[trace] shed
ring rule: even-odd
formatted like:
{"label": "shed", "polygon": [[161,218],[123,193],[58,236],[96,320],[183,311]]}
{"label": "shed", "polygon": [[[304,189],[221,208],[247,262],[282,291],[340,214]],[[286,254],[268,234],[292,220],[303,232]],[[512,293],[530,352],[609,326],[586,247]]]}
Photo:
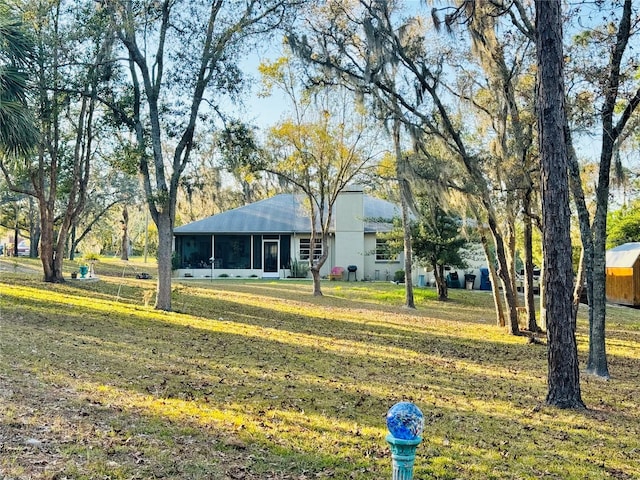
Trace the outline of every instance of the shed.
{"label": "shed", "polygon": [[640,242],[634,242],[621,245],[607,251],[606,256],[606,297],[609,302],[637,307],[640,306]]}

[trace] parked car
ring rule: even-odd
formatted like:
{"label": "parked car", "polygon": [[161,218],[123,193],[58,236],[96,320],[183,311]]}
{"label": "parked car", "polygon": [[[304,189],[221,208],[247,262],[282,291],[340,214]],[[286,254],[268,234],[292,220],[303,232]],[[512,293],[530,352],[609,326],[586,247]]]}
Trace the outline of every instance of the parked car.
{"label": "parked car", "polygon": [[19,242],[18,245],[17,255],[20,256],[29,256],[30,254],[30,246],[27,242],[23,240],[23,241]]}
{"label": "parked car", "polygon": [[[539,294],[540,286],[540,272],[541,274],[540,268],[534,267],[533,276],[533,290],[534,294]],[[524,293],[525,274],[524,269],[521,269],[519,273],[516,276],[517,290]]]}

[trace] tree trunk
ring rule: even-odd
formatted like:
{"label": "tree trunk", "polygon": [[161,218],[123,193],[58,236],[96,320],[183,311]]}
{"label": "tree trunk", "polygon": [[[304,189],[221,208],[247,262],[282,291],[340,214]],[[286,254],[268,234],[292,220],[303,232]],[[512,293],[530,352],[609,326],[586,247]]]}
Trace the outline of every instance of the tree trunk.
{"label": "tree trunk", "polygon": [[15,220],[13,236],[14,236],[13,247],[13,255],[14,257],[18,257],[19,253],[18,249],[19,247],[19,232],[18,215],[18,211],[16,208],[16,220]]}
{"label": "tree trunk", "polygon": [[[407,308],[416,309],[415,304],[412,279],[412,266],[413,260],[411,240],[411,232],[409,216],[409,208],[405,196],[401,194],[401,204],[404,232],[403,231],[404,251],[405,285],[405,307]],[[408,189],[408,185],[404,187]]]}
{"label": "tree trunk", "polygon": [[415,303],[413,291],[412,276],[412,263],[411,228],[409,214],[409,200],[411,196],[410,188],[406,174],[406,165],[407,159],[402,153],[400,139],[400,121],[397,117],[394,121],[392,136],[393,134],[393,138],[396,160],[396,174],[399,184],[403,232],[405,281],[405,307],[415,309]]}
{"label": "tree trunk", "polygon": [[492,288],[492,297],[493,297],[496,315],[496,325],[499,327],[505,327],[506,323],[502,301],[499,290],[499,278],[498,278],[495,266],[495,259],[492,254],[489,245],[484,229],[481,230],[481,242],[484,251],[488,269],[489,271]]}
{"label": "tree trunk", "polygon": [[60,227],[59,236],[55,244],[53,263],[53,266],[55,282],[60,283],[64,282],[63,270],[63,266],[65,245],[65,239],[68,233],[68,225],[65,229],[64,225],[63,227]]}
{"label": "tree trunk", "polygon": [[603,136],[600,160],[598,184],[596,190],[596,210],[593,221],[593,273],[593,298],[593,302],[590,306],[590,310],[593,314],[590,325],[589,338],[589,353],[587,363],[587,372],[605,378],[610,378],[607,363],[605,337],[606,303],[606,227],[608,207],[611,162],[613,155],[614,144],[616,136],[613,132],[612,119],[613,110],[604,112],[603,119]]}
{"label": "tree trunk", "polygon": [[[572,141],[571,132],[567,121],[565,125],[565,135],[567,139],[569,170],[569,183],[577,214],[582,245],[581,262],[583,272],[581,276],[584,277],[584,287],[576,285],[575,289],[585,288],[589,307],[588,311],[589,323],[589,354],[587,362],[587,372],[590,372],[590,366],[594,357],[594,339],[593,332],[595,312],[604,314],[603,309],[594,308],[597,304],[594,294],[594,245],[591,227],[591,221],[582,186],[578,161]],[[578,312],[576,307],[574,318]],[[602,296],[597,301],[603,301]]]}
{"label": "tree trunk", "polygon": [[75,254],[77,246],[77,226],[74,222],[70,230],[68,245],[68,257],[71,262],[75,259]]}
{"label": "tree trunk", "polygon": [[173,234],[172,222],[169,214],[165,212],[159,211],[157,217],[158,239],[158,274],[157,291],[155,308],[159,310],[171,311],[171,277]]}
{"label": "tree trunk", "polygon": [[40,228],[39,223],[38,210],[33,197],[28,197],[29,210],[28,208],[29,223],[30,254],[28,255],[32,258],[37,258],[39,254],[39,230]]}
{"label": "tree trunk", "polygon": [[[507,215],[506,230],[506,245],[505,252],[508,268],[508,275],[511,285],[511,289],[514,293],[515,305],[516,307],[520,306],[518,294],[517,283],[516,254],[516,239],[515,218],[512,214]],[[517,206],[510,202],[508,208],[512,210],[517,210]]]}
{"label": "tree trunk", "polygon": [[577,349],[572,312],[573,277],[571,255],[570,221],[571,217],[569,205],[566,138],[564,134],[565,112],[561,0],[535,0],[537,25],[536,36],[538,72],[537,85],[537,106],[540,156],[541,160],[541,188],[542,196],[544,257],[545,261],[544,281],[547,287],[548,345],[548,392],[546,400],[548,404],[562,408],[586,408],[581,398]]}
{"label": "tree trunk", "polygon": [[[320,272],[329,255],[328,246],[328,230],[331,223],[331,218],[323,219],[323,212],[317,213],[313,207],[311,209],[311,229],[309,265],[313,281],[313,296],[323,296],[321,285],[321,276]],[[321,218],[320,223],[324,232],[320,233],[322,241],[322,253],[318,259],[314,258],[315,246],[316,239],[318,235],[316,227],[316,215]],[[311,195],[307,195],[311,206],[313,204],[313,200]],[[331,211],[327,214],[330,218]],[[334,207],[331,204],[330,209]]]}
{"label": "tree trunk", "polygon": [[436,289],[439,301],[448,301],[448,290],[444,273],[444,266],[437,263],[436,259],[432,260],[432,265],[434,273],[434,277],[436,285]]}
{"label": "tree trunk", "polygon": [[575,324],[577,321],[577,317],[579,309],[580,301],[583,290],[583,285],[585,278],[585,251],[582,247],[579,261],[578,270],[576,277],[576,282],[574,287],[573,300],[573,320]]}
{"label": "tree trunk", "polygon": [[318,265],[314,265],[309,269],[312,275],[313,283],[313,296],[323,296],[321,288],[321,278]]}
{"label": "tree trunk", "polygon": [[38,198],[41,221],[40,257],[43,267],[43,281],[53,283],[63,283],[64,279],[62,275],[62,258],[57,257],[57,243],[54,237],[54,215],[52,211],[49,207],[49,203],[39,196]]}
{"label": "tree trunk", "polygon": [[34,230],[31,236],[31,243],[36,245],[35,253],[34,258],[38,258],[40,254],[40,224],[38,220],[38,223],[34,229]]}
{"label": "tree trunk", "polygon": [[128,226],[129,216],[128,211],[126,203],[123,208],[122,215],[122,219],[121,224],[122,224],[121,253],[121,260],[129,261],[128,255],[129,247]]}
{"label": "tree trunk", "polygon": [[536,318],[534,298],[534,285],[533,272],[534,268],[533,259],[533,242],[532,238],[533,234],[530,199],[531,199],[531,189],[527,189],[523,199],[524,221],[524,253],[525,259],[524,263],[525,279],[524,295],[528,321],[528,330],[531,332],[537,332],[540,330],[536,322]]}
{"label": "tree trunk", "polygon": [[[504,239],[500,232],[497,222],[495,211],[487,192],[483,192],[482,204],[486,211],[487,217],[488,231],[491,232],[495,249],[495,257],[497,261],[498,267],[496,272],[501,281],[503,289],[503,293],[509,312],[509,321],[506,325],[508,332],[514,335],[519,335],[519,330],[517,310],[516,293],[513,288],[512,280],[509,274],[509,265],[506,257]],[[492,280],[493,284],[494,294],[499,290],[499,283]]]}
{"label": "tree trunk", "polygon": [[[499,266],[499,270],[496,272],[503,286],[503,293],[509,312],[509,322],[505,325],[509,333],[515,335],[519,335],[519,329],[517,309],[516,293],[512,287],[511,277],[509,276],[506,256],[503,248],[497,248],[496,254]],[[495,283],[494,289],[499,290],[499,284]],[[497,243],[501,239],[496,239],[494,232],[494,238]]]}
{"label": "tree trunk", "polygon": [[54,273],[53,257],[54,259],[53,250],[52,228],[49,227],[47,216],[43,215],[41,217],[42,231],[40,253],[40,257],[43,267],[43,281],[55,283],[56,281]]}
{"label": "tree trunk", "polygon": [[[565,126],[565,134],[568,140],[568,153],[571,190],[578,215],[582,245],[581,261],[583,272],[579,277],[584,277],[584,286],[576,284],[574,297],[579,296],[581,287],[585,289],[588,303],[589,329],[589,348],[586,372],[604,378],[609,378],[605,340],[606,297],[606,250],[604,245],[605,239],[597,241],[597,230],[606,229],[606,213],[608,202],[608,176],[599,179],[597,191],[597,207],[592,231],[589,213],[581,183],[579,164],[571,140],[571,133],[567,122]],[[609,170],[610,162],[605,161],[612,155],[613,142],[603,139],[603,150],[601,154],[601,169],[604,162]],[[607,183],[606,194],[601,187],[603,180]],[[574,321],[577,315],[577,305],[574,305]]]}
{"label": "tree trunk", "polygon": [[539,298],[540,320],[540,326],[542,331],[546,331],[547,329],[546,299],[546,286],[543,280],[544,276],[544,272],[546,269],[544,263],[544,257],[542,261],[542,266],[540,267],[539,288]]}
{"label": "tree trunk", "polygon": [[600,234],[599,236],[597,227],[595,230],[593,266],[593,305],[590,304],[590,309],[593,313],[592,321],[590,325],[589,334],[589,351],[586,369],[588,373],[605,378],[609,378],[609,374],[606,351],[605,332],[606,306],[606,234]]}

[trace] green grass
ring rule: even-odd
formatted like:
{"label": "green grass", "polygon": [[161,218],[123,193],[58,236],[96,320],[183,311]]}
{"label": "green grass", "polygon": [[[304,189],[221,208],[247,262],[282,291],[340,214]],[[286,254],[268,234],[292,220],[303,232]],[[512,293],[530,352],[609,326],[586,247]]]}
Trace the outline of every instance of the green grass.
{"label": "green grass", "polygon": [[[403,309],[403,287],[386,283],[324,282],[324,297],[313,297],[310,282],[224,279],[175,283],[172,314],[151,309],[154,281],[135,279],[120,262],[103,260],[95,267],[100,281],[41,284],[39,276],[5,270],[1,275],[0,373],[0,478],[142,479],[157,478],[196,479],[378,479],[391,478],[384,415],[399,400],[414,401],[425,413],[426,429],[416,462],[415,479],[640,479],[640,403],[637,396],[640,367],[640,311],[616,307],[608,309],[608,352],[612,378],[608,383],[583,375],[582,388],[588,411],[564,411],[545,406],[546,351],[543,345],[528,344],[525,338],[509,336],[495,326],[491,297],[485,292],[451,291],[451,302],[437,302],[431,289],[416,289],[417,311]],[[585,316],[580,317],[578,339],[582,365],[587,348]]]}

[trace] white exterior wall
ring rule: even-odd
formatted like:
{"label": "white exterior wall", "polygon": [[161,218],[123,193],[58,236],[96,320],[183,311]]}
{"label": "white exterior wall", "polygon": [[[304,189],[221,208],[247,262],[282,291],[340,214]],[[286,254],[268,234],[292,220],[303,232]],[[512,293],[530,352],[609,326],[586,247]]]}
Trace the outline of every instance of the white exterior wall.
{"label": "white exterior wall", "polygon": [[375,253],[376,247],[376,233],[369,233],[365,235],[365,250],[367,254],[365,257],[365,275],[362,279],[374,281],[385,281],[394,279],[394,275],[397,270],[402,270],[404,266],[404,255],[401,253],[396,261],[377,261]]}
{"label": "white exterior wall", "polygon": [[351,274],[350,279],[352,280],[356,277],[360,280],[364,279],[365,271],[364,218],[364,195],[361,189],[342,191],[338,196],[334,208],[335,227],[334,248],[333,254],[329,256],[333,262],[329,269],[335,266],[343,267],[345,271],[345,280],[349,277],[347,271],[349,265],[357,266],[356,275]]}
{"label": "white exterior wall", "polygon": [[335,253],[335,262],[333,266],[343,267],[345,270],[345,280],[348,276],[347,267],[354,264],[357,268],[356,275],[352,273],[349,278],[352,280],[357,279],[362,281],[365,269],[364,262],[364,246],[363,231],[359,232],[336,232],[335,237],[336,252]]}

